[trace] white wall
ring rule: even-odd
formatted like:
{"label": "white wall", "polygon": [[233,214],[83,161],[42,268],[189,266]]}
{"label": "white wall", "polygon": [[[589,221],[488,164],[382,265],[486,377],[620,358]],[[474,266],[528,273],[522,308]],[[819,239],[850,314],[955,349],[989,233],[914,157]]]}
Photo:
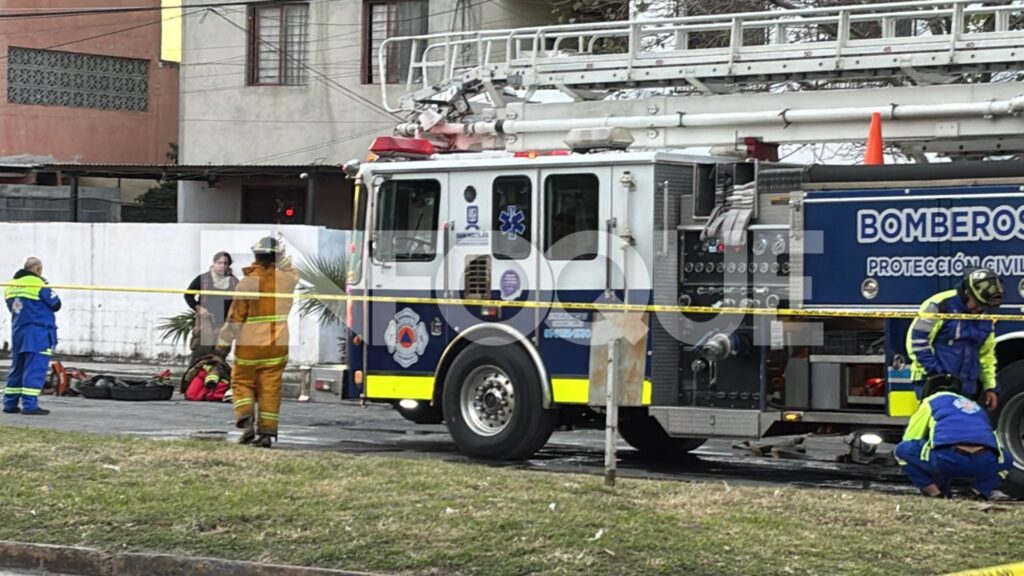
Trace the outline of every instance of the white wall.
{"label": "white wall", "polygon": [[225,178],[211,188],[206,182],[192,181],[179,181],[178,186],[178,222],[185,223],[238,223],[241,219],[242,193],[240,184],[238,180]]}
{"label": "white wall", "polygon": [[[262,236],[280,231],[294,259],[319,254],[341,256],[347,243],[347,233],[308,226],[275,227],[235,225],[135,224],[0,223],[0,243],[5,249],[0,257],[0,267],[12,276],[30,254],[40,257],[44,263],[44,275],[52,284],[184,289],[197,274],[207,269],[214,253],[225,249],[234,256],[236,277],[252,261],[250,246]],[[57,289],[64,305],[57,315],[59,338],[57,355],[64,354],[146,360],[188,356],[186,344],[175,347],[159,341],[157,326],[162,319],[188,310],[182,295],[85,291]],[[337,361],[336,357],[321,358],[322,340],[335,342],[341,330],[322,330],[312,318],[300,318],[294,311],[289,319],[291,364],[312,364]],[[7,314],[0,316],[0,341],[10,342],[10,320]]]}

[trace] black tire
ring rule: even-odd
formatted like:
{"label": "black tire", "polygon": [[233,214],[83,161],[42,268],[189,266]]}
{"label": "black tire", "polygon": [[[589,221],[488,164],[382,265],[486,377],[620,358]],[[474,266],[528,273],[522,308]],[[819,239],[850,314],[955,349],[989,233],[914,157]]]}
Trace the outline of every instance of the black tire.
{"label": "black tire", "polygon": [[670,460],[679,458],[700,447],[706,442],[707,438],[677,438],[669,436],[657,420],[649,415],[645,411],[628,415],[619,421],[619,433],[626,442],[638,450],[644,458],[656,460]]}
{"label": "black tire", "polygon": [[[454,360],[445,378],[442,403],[447,427],[460,451],[471,456],[490,459],[515,460],[528,458],[544,446],[557,424],[558,411],[544,409],[542,388],[532,359],[519,345],[500,338],[489,337],[468,346]],[[486,378],[486,374],[497,374],[500,370],[511,388],[512,407],[502,428],[494,430],[492,435],[477,431],[483,426],[472,417],[480,412],[468,404],[463,411],[463,393],[469,394],[478,378]]]}
{"label": "black tire", "polygon": [[991,414],[991,420],[999,435],[1004,448],[1014,459],[1014,467],[999,489],[1017,500],[1024,499],[1024,361],[1015,361],[998,372],[998,381],[1001,389],[998,408]]}

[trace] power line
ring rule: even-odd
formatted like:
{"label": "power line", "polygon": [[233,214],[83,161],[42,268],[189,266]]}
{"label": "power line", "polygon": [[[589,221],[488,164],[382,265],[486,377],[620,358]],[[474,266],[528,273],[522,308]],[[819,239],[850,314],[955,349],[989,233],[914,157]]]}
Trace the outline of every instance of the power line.
{"label": "power line", "polygon": [[10,13],[9,11],[18,9],[10,9],[0,14],[0,19],[21,19],[67,17],[132,13],[182,9],[209,9],[221,7],[270,5],[278,0],[245,0],[216,3],[194,4],[182,4],[175,6],[147,6],[69,9],[45,11],[37,11],[18,13]]}

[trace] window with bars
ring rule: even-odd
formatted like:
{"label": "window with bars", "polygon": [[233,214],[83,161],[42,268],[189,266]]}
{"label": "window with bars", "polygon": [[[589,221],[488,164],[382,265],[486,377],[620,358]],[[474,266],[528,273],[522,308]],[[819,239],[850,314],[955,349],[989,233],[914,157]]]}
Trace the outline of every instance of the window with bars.
{"label": "window with bars", "polygon": [[9,103],[142,112],[148,109],[148,84],[149,64],[147,60],[48,50],[8,47],[8,75],[7,98]]}
{"label": "window with bars", "polygon": [[[363,83],[376,83],[380,81],[380,69],[381,47],[384,41],[390,37],[421,35],[428,33],[429,4],[428,0],[364,0],[364,45],[362,61]],[[386,81],[390,83],[404,82],[407,78],[412,57],[410,42],[402,45],[393,45],[384,56]]]}
{"label": "window with bars", "polygon": [[309,76],[307,63],[308,55],[308,3],[302,2],[254,6],[250,8],[249,23],[249,85],[307,85]]}

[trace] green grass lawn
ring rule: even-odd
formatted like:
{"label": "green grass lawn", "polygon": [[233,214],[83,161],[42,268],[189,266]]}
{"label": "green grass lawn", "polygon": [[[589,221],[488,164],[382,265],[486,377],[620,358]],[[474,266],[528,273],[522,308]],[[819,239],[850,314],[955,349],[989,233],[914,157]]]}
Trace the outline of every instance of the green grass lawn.
{"label": "green grass lawn", "polygon": [[555,474],[442,462],[313,452],[261,450],[218,442],[147,440],[0,427],[0,539],[88,546],[110,551],[160,552],[407,574],[766,574],[930,574],[1024,560],[1024,507],[1013,502],[991,505],[869,492],[621,479],[615,489],[606,489],[599,477]]}

